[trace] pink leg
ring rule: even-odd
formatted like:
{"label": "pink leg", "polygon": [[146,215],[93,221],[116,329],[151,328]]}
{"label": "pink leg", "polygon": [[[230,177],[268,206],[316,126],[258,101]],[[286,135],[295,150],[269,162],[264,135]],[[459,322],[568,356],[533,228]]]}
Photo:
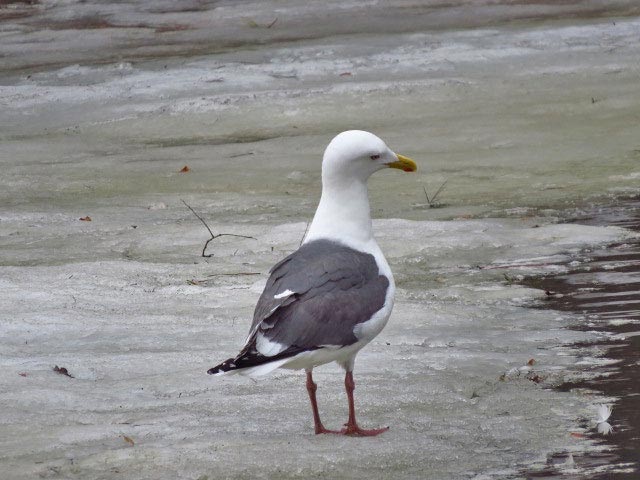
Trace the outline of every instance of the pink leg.
{"label": "pink leg", "polygon": [[316,434],[329,433],[339,433],[341,432],[329,430],[324,427],[320,419],[317,403],[316,396],[317,385],[315,384],[313,380],[311,371],[307,371],[307,378],[306,385],[308,392],[313,412],[314,421]]}
{"label": "pink leg", "polygon": [[349,406],[349,416],[348,421],[340,433],[353,436],[376,436],[388,430],[389,426],[384,428],[368,430],[360,428],[357,424],[355,416],[354,396],[353,393],[355,389],[355,385],[351,371],[347,371],[345,378],[345,385],[347,393]]}

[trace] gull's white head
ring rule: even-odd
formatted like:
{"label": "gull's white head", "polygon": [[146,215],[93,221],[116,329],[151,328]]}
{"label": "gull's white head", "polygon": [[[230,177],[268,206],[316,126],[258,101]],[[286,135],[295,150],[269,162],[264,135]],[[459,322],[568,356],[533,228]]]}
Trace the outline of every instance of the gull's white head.
{"label": "gull's white head", "polygon": [[370,175],[377,171],[387,167],[400,169],[410,172],[414,171],[418,168],[413,160],[393,152],[380,138],[369,132],[357,130],[350,130],[338,134],[329,144],[324,152],[322,168],[323,183],[342,180],[351,181],[358,180],[366,182]]}
{"label": "gull's white head", "polygon": [[383,168],[396,168],[411,172],[417,169],[415,161],[391,151],[384,142],[376,136],[368,132],[356,130],[341,132],[328,145],[323,156],[322,171],[322,195],[316,213],[305,238],[305,242],[323,238],[329,238],[353,247],[366,250],[373,238],[367,188],[366,183],[370,175]]}

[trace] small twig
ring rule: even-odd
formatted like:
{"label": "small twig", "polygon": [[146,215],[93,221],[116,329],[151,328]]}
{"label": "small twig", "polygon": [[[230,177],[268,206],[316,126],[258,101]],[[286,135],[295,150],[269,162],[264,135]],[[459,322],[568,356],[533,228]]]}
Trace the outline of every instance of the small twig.
{"label": "small twig", "polygon": [[260,272],[239,272],[235,273],[223,273],[206,275],[207,278],[201,279],[190,279],[185,282],[189,285],[199,286],[211,281],[215,280],[215,277],[226,276],[232,277],[239,276],[251,276],[260,275]]}
{"label": "small twig", "polygon": [[436,199],[441,192],[445,186],[448,180],[449,179],[445,179],[445,180],[436,191],[434,195],[430,198],[427,192],[426,187],[423,186],[423,190],[425,194],[425,196],[430,207],[434,207],[436,205],[435,203]]}
{"label": "small twig", "polygon": [[215,255],[213,254],[205,254],[206,249],[210,241],[222,236],[231,236],[249,239],[258,240],[254,237],[248,236],[235,234],[223,233],[219,233],[221,234],[214,235],[209,239],[205,242],[202,252],[202,257],[209,258]]}
{"label": "small twig", "polygon": [[266,26],[267,29],[269,29],[275,25],[278,20],[278,17],[276,17],[271,23]]}
{"label": "small twig", "polygon": [[311,222],[307,221],[306,224],[305,230],[302,237],[300,241],[299,247],[301,247],[304,240],[308,231],[308,230],[310,223]]}
{"label": "small twig", "polygon": [[240,272],[236,273],[222,273],[206,275],[207,277],[226,276],[241,276],[246,275],[244,276],[253,275],[260,275],[260,273],[258,272]]}
{"label": "small twig", "polygon": [[425,194],[425,196],[429,205],[433,204],[432,203],[432,202],[429,197],[425,186],[423,186],[423,190]]}
{"label": "small twig", "polygon": [[212,237],[214,237],[214,235],[210,228],[201,216],[196,213],[195,210],[182,199],[181,200],[191,211],[202,223],[209,232]]}
{"label": "small twig", "polygon": [[433,203],[434,201],[435,203],[436,199],[447,183],[448,179],[445,179],[444,181],[433,196],[432,199]]}
{"label": "small twig", "polygon": [[205,254],[208,244],[213,240],[219,237],[224,236],[232,236],[237,237],[257,240],[255,237],[243,235],[234,234],[226,233],[222,233],[215,235],[210,228],[206,222],[201,216],[196,213],[194,209],[182,199],[181,200],[201,222],[209,232],[212,237],[205,242],[202,252],[202,257],[209,258],[213,256],[213,254]]}

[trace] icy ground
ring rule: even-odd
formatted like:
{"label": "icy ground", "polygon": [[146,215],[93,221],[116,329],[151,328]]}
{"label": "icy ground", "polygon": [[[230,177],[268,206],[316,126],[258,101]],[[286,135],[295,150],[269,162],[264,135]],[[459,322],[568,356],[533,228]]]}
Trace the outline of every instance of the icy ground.
{"label": "icy ground", "polygon": [[[640,54],[638,9],[627,2],[566,2],[551,4],[399,2],[392,6],[368,2],[288,2],[184,2],[183,11],[161,1],[143,4],[54,2],[14,4],[0,8],[0,478],[169,478],[517,478],[521,469],[545,463],[549,453],[605,448],[579,436],[600,398],[545,389],[577,375],[581,364],[599,359],[577,358],[570,343],[595,341],[597,334],[565,330],[573,316],[526,308],[527,301],[545,293],[512,284],[518,274],[541,272],[577,249],[625,239],[631,233],[621,228],[556,224],[564,208],[636,191],[640,174]],[[303,375],[284,372],[257,382],[239,377],[213,379],[205,369],[235,353],[246,335],[253,307],[271,265],[298,246],[319,194],[319,158],[332,135],[348,127],[372,130],[419,164],[419,173],[380,172],[370,183],[376,233],[396,275],[399,293],[390,325],[357,359],[356,398],[363,426],[390,425],[392,430],[373,440],[314,436]],[[316,371],[321,412],[328,427],[338,428],[347,418],[341,371],[329,365]],[[210,259],[199,256],[208,233],[180,200],[202,213],[214,231],[253,236],[256,240],[221,237],[209,245]],[[428,207],[422,187],[431,194],[447,179],[436,208]],[[73,378],[52,371],[63,366]]]}
{"label": "icy ground", "polygon": [[[203,235],[198,225],[168,225],[154,233],[139,225],[142,238],[135,244],[140,251],[172,250],[172,256],[159,254],[149,261],[132,259],[82,261],[43,266],[7,266],[2,269],[3,352],[2,387],[2,465],[9,478],[115,478],[118,473],[130,478],[281,478],[366,478],[385,468],[393,478],[417,478],[427,471],[432,478],[471,478],[480,474],[501,476],[531,461],[544,461],[547,452],[588,447],[568,435],[579,430],[575,418],[589,415],[594,400],[541,389],[568,378],[576,361],[562,345],[594,337],[562,329],[572,318],[522,308],[523,302],[543,292],[505,284],[503,276],[535,267],[494,268],[514,263],[543,263],[586,243],[624,238],[623,230],[573,225],[552,225],[535,228],[520,221],[472,220],[452,222],[417,222],[402,220],[376,221],[378,236],[397,274],[400,290],[392,324],[358,359],[356,374],[359,415],[364,425],[391,425],[391,430],[377,439],[314,437],[303,374],[282,373],[256,383],[240,377],[210,378],[204,372],[215,362],[235,353],[246,333],[253,305],[266,276],[207,276],[215,273],[264,272],[279,258],[296,247],[305,227],[302,223],[243,229],[260,240],[220,241],[209,263],[197,258]],[[347,419],[341,372],[335,367],[324,367],[316,374],[323,417],[329,426],[338,427]],[[113,233],[107,248],[124,251],[131,248],[131,241]],[[532,370],[546,379],[540,384],[530,380],[527,361],[536,360]],[[52,372],[53,365],[66,368],[74,379]]]}

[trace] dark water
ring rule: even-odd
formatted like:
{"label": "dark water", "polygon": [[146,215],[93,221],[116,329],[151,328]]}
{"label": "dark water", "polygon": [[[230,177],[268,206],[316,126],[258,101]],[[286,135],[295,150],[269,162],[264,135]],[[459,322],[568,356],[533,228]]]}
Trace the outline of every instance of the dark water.
{"label": "dark water", "polygon": [[[549,458],[547,468],[539,472],[525,474],[529,477],[634,480],[640,479],[640,239],[621,244],[612,244],[602,249],[581,252],[571,260],[569,273],[527,279],[522,283],[548,291],[548,300],[538,307],[580,313],[581,321],[570,328],[607,333],[611,339],[596,346],[604,352],[605,357],[616,362],[606,366],[594,367],[589,373],[598,373],[589,379],[560,385],[561,390],[587,389],[616,399],[609,422],[615,429],[607,436],[598,435],[592,427],[589,431],[594,438],[608,447],[605,452],[573,458],[577,473],[572,473],[560,466],[568,459],[568,454],[559,453]],[[611,205],[578,212],[572,223],[621,226],[640,232],[640,196]],[[593,349],[594,344],[573,346],[578,350]]]}

